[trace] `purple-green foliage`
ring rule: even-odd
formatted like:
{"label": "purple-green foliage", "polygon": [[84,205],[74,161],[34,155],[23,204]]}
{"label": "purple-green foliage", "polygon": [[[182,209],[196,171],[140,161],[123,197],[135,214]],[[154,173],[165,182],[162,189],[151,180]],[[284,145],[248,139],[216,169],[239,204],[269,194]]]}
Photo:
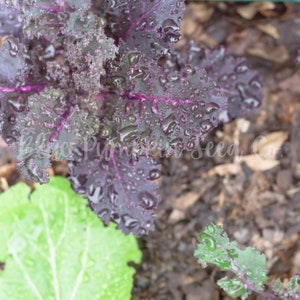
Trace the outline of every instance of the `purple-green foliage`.
{"label": "purple-green foliage", "polygon": [[202,233],[200,233],[198,240],[197,248],[194,254],[199,260],[203,268],[207,267],[207,264],[212,264],[217,266],[222,271],[227,271],[226,275],[217,281],[217,284],[230,296],[235,298],[239,297],[243,300],[247,299],[252,292],[259,294],[264,299],[274,300],[278,299],[289,300],[293,300],[300,299],[300,284],[298,275],[293,276],[289,281],[283,284],[280,279],[276,279],[271,286],[271,291],[265,291],[265,286],[267,282],[267,265],[266,256],[253,247],[248,247],[244,249],[240,248],[236,241],[230,241],[227,235],[220,226],[212,224],[208,224]]}
{"label": "purple-green foliage", "polygon": [[51,159],[63,159],[69,162],[70,179],[75,190],[89,199],[90,207],[107,224],[113,219],[125,233],[132,232],[139,236],[152,230],[155,210],[159,202],[154,179],[158,179],[161,170],[150,155],[155,149],[167,156],[177,155],[184,151],[195,150],[208,133],[219,125],[251,112],[259,106],[262,100],[261,85],[255,71],[249,69],[244,58],[236,59],[226,54],[224,48],[205,51],[192,42],[184,49],[175,50],[174,44],[180,37],[179,29],[185,5],[183,0],[129,0],[125,1],[105,0],[82,1],[70,0],[33,0],[8,1],[0,0],[1,41],[0,56],[0,115],[2,135],[17,157],[19,169],[30,179],[42,183],[48,181],[47,168],[51,166]]}

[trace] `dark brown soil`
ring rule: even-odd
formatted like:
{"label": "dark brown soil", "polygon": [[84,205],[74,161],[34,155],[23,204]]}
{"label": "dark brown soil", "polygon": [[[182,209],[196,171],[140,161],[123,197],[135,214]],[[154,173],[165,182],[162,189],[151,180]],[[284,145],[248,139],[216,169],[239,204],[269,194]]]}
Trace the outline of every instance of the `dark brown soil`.
{"label": "dark brown soil", "polygon": [[[270,282],[275,278],[288,278],[300,272],[300,246],[299,241],[300,221],[300,73],[295,61],[300,44],[300,4],[294,3],[218,3],[198,2],[189,4],[182,28],[183,37],[178,46],[192,38],[205,47],[225,46],[228,52],[234,55],[245,55],[249,60],[251,66],[259,71],[264,87],[264,101],[261,110],[256,114],[224,126],[212,133],[200,153],[186,154],[179,159],[163,159],[163,175],[160,182],[160,190],[162,198],[156,220],[156,230],[147,237],[140,239],[139,243],[143,251],[143,260],[136,273],[133,300],[147,299],[206,300],[228,299],[215,283],[222,273],[213,267],[202,270],[193,255],[196,246],[197,236],[209,222],[220,224],[232,239],[237,240],[241,246],[254,246],[267,255]],[[222,141],[226,145],[219,154],[215,147]],[[214,149],[209,151],[208,141],[214,142]],[[253,295],[253,299],[262,299]]]}

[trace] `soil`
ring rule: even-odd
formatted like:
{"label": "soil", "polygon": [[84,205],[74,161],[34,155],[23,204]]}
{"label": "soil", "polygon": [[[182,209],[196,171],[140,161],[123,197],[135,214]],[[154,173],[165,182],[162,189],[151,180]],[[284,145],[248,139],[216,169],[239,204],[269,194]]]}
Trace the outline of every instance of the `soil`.
{"label": "soil", "polygon": [[[206,300],[229,299],[218,287],[215,283],[224,273],[211,266],[203,270],[194,255],[197,242],[197,237],[207,224],[211,222],[221,225],[231,238],[236,240],[242,247],[253,246],[267,255],[269,271],[269,283],[276,278],[286,279],[296,274],[300,274],[300,157],[300,66],[296,64],[297,52],[300,47],[300,3],[283,3],[261,2],[256,3],[189,2],[182,27],[182,38],[178,44],[178,48],[192,38],[205,48],[224,46],[229,53],[236,56],[247,56],[250,66],[258,71],[264,87],[264,100],[261,108],[255,114],[223,126],[211,133],[199,151],[183,154],[180,158],[162,159],[163,172],[159,181],[161,198],[161,202],[157,212],[156,229],[147,236],[138,240],[143,253],[142,263],[137,267],[137,272],[134,279],[133,300],[151,299],[156,300]],[[5,191],[10,186],[23,179],[16,171],[14,162],[5,145],[0,146],[0,188]],[[56,163],[51,171],[54,174],[67,175],[65,163]],[[263,299],[253,294],[249,299]]]}
{"label": "soil", "polygon": [[[212,222],[223,226],[231,239],[235,239],[242,247],[254,246],[267,256],[269,271],[269,283],[276,278],[286,279],[296,274],[300,274],[300,245],[299,241],[300,225],[300,132],[300,69],[295,62],[300,44],[300,3],[243,3],[197,2],[188,5],[182,28],[183,39],[178,43],[179,47],[190,39],[194,39],[205,48],[224,46],[231,55],[248,57],[250,66],[258,70],[264,89],[264,99],[262,107],[258,112],[244,119],[239,119],[212,132],[200,151],[186,154],[179,158],[163,160],[163,175],[160,181],[160,191],[162,199],[156,218],[156,230],[139,241],[143,254],[142,264],[137,267],[133,297],[134,300],[150,299],[206,300],[229,299],[218,287],[215,283],[223,273],[211,266],[204,270],[197,262],[194,256],[198,235],[208,223]],[[263,299],[253,295],[250,299]],[[217,144],[222,149],[217,151]]]}

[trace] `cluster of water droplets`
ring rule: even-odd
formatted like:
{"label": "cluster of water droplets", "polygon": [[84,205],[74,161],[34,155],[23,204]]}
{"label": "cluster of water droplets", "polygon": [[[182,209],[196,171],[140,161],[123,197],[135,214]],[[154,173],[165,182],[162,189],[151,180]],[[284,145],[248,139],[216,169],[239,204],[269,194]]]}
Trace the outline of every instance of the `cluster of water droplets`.
{"label": "cluster of water droplets", "polygon": [[[131,232],[139,236],[153,229],[153,224],[154,212],[157,207],[159,199],[156,193],[157,186],[153,181],[157,180],[160,176],[160,166],[151,158],[139,157],[139,160],[133,160],[131,156],[122,151],[115,149],[94,149],[88,153],[84,153],[78,147],[74,155],[74,161],[69,161],[70,179],[74,189],[78,192],[83,193],[88,199],[92,209],[107,225],[111,219],[118,224],[118,228],[127,234]],[[105,155],[102,151],[108,151]]]}
{"label": "cluster of water droplets", "polygon": [[218,85],[219,92],[228,97],[228,113],[226,122],[238,117],[241,117],[260,106],[262,101],[262,85],[256,72],[250,69],[245,59],[241,58],[235,59],[227,54],[222,48],[211,51],[207,54],[206,58],[201,61],[200,65],[206,69],[210,77],[215,78]]}

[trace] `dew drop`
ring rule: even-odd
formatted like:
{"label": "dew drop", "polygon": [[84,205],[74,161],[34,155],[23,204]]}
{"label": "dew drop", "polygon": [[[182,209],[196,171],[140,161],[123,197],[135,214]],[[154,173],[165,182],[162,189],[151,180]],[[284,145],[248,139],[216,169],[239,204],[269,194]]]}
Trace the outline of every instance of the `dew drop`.
{"label": "dew drop", "polygon": [[9,52],[12,57],[16,57],[19,51],[19,46],[18,41],[17,39],[13,37],[10,37],[5,40],[9,43]]}
{"label": "dew drop", "polygon": [[112,80],[115,85],[120,85],[124,83],[126,81],[124,77],[122,76],[115,76],[111,78],[113,79]]}
{"label": "dew drop", "polygon": [[142,227],[140,228],[139,229],[137,233],[137,236],[141,236],[146,234],[147,231],[143,228]]}
{"label": "dew drop", "polygon": [[226,75],[224,75],[220,77],[219,80],[219,81],[223,81],[224,82],[228,80],[228,76]]}
{"label": "dew drop", "polygon": [[122,216],[122,220],[125,226],[126,227],[130,229],[132,229],[138,225],[139,223],[137,219],[133,218],[127,214],[125,214]]}
{"label": "dew drop", "polygon": [[128,117],[128,121],[132,123],[134,123],[136,121],[136,117],[133,115],[129,115]]}
{"label": "dew drop", "polygon": [[112,212],[111,217],[114,222],[118,224],[120,223],[121,219],[119,214],[115,212]]}
{"label": "dew drop", "polygon": [[207,227],[207,231],[211,234],[215,233],[215,230],[214,225],[210,224],[208,224]]}
{"label": "dew drop", "polygon": [[260,106],[260,102],[257,98],[253,97],[251,97],[243,99],[243,103],[249,108],[256,108]]}
{"label": "dew drop", "polygon": [[118,199],[118,194],[114,189],[112,186],[110,188],[109,186],[108,195],[109,199],[112,204],[113,205],[117,205]]}
{"label": "dew drop", "polygon": [[254,88],[258,89],[262,88],[262,84],[260,83],[258,79],[254,79],[250,82],[250,86]]}
{"label": "dew drop", "polygon": [[177,123],[174,121],[169,124],[167,125],[169,126],[163,126],[163,129],[166,134],[167,135],[168,135],[174,132],[174,130],[176,127]]}
{"label": "dew drop", "polygon": [[204,121],[200,124],[200,126],[201,132],[206,133],[212,128],[212,123],[211,125],[210,121],[206,120]]}
{"label": "dew drop", "polygon": [[187,143],[187,146],[188,150],[192,150],[195,149],[195,142],[191,140]]}
{"label": "dew drop", "polygon": [[167,82],[167,80],[164,76],[160,76],[159,78],[159,82],[162,88],[163,87],[164,87]]}
{"label": "dew drop", "polygon": [[205,244],[209,250],[214,251],[216,248],[216,242],[214,238],[210,235],[206,233],[202,232],[204,233],[201,233],[199,237],[199,241]]}
{"label": "dew drop", "polygon": [[159,178],[160,176],[160,170],[156,169],[154,169],[150,171],[149,174],[149,179],[151,180],[155,180]]}
{"label": "dew drop", "polygon": [[231,249],[227,250],[228,255],[232,258],[233,258],[233,259],[238,257],[238,254],[236,250],[234,249]]}
{"label": "dew drop", "polygon": [[12,99],[8,100],[8,101],[14,109],[15,111],[19,112],[23,112],[25,110],[26,106],[25,102],[23,98],[19,98],[21,99],[13,100]]}
{"label": "dew drop", "polygon": [[98,203],[101,198],[101,196],[103,193],[102,188],[98,186],[96,188],[93,184],[91,185],[90,185],[88,193],[88,198],[91,202],[96,203]]}
{"label": "dew drop", "polygon": [[218,104],[211,102],[210,102],[207,107],[206,110],[207,113],[209,114],[214,112],[218,110],[220,107]]}
{"label": "dew drop", "polygon": [[246,73],[244,72],[248,71],[248,66],[244,64],[242,64],[238,65],[235,69],[235,71],[238,73]]}
{"label": "dew drop", "polygon": [[141,202],[141,206],[146,209],[152,209],[156,206],[157,202],[153,195],[146,191],[139,193],[139,198]]}
{"label": "dew drop", "polygon": [[132,65],[136,65],[138,63],[139,59],[139,54],[136,52],[132,52],[128,54],[129,63]]}
{"label": "dew drop", "polygon": [[101,169],[107,171],[109,168],[109,163],[107,161],[103,161],[100,166],[101,166]]}
{"label": "dew drop", "polygon": [[16,122],[16,116],[13,114],[11,114],[8,118],[8,122],[12,125],[14,125]]}
{"label": "dew drop", "polygon": [[53,45],[51,44],[47,46],[44,52],[43,58],[46,59],[54,58],[55,56],[55,49]]}
{"label": "dew drop", "polygon": [[198,105],[197,104],[193,104],[191,107],[192,112],[194,112],[198,109]]}
{"label": "dew drop", "polygon": [[235,81],[237,78],[237,76],[233,73],[229,75],[229,77],[231,81]]}

